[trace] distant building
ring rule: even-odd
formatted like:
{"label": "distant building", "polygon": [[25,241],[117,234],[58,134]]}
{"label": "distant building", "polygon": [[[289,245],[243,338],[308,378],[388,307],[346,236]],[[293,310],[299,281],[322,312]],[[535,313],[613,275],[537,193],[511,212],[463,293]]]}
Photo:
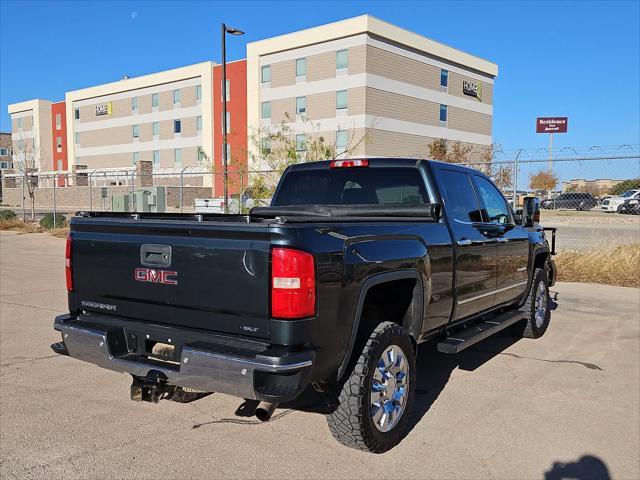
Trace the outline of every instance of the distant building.
{"label": "distant building", "polygon": [[584,192],[596,195],[605,195],[613,187],[618,184],[623,182],[625,180],[603,179],[596,179],[592,180],[580,179],[575,179],[563,182],[562,183],[562,193],[571,192]]}
{"label": "distant building", "polygon": [[337,22],[246,44],[247,58],[227,63],[227,99],[228,149],[223,153],[222,125],[221,65],[209,61],[67,92],[63,101],[53,102],[37,99],[9,105],[14,155],[18,144],[27,149],[36,144],[39,155],[35,169],[41,172],[90,170],[95,171],[132,170],[139,160],[151,161],[154,170],[172,176],[189,168],[202,173],[216,173],[202,184],[212,187],[214,196],[221,196],[223,155],[234,168],[261,169],[264,165],[247,165],[257,150],[252,133],[286,122],[299,150],[305,151],[310,128],[343,153],[351,140],[359,142],[357,148],[349,149],[349,156],[390,157],[427,157],[429,143],[439,138],[472,146],[471,160],[478,159],[479,151],[492,144],[493,87],[498,65],[367,15]]}
{"label": "distant building", "polygon": [[0,170],[13,169],[12,150],[12,146],[11,133],[4,132],[0,132]]}

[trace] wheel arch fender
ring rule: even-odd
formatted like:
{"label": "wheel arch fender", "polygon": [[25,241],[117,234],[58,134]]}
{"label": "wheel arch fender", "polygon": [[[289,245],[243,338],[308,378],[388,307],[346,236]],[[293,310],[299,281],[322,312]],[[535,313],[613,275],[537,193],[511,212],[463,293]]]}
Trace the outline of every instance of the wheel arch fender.
{"label": "wheel arch fender", "polygon": [[424,312],[424,292],[422,276],[419,271],[411,269],[405,269],[391,272],[387,272],[376,274],[367,278],[362,285],[358,297],[357,305],[349,340],[345,353],[341,361],[337,374],[337,379],[341,379],[345,374],[353,353],[353,350],[359,330],[363,309],[367,294],[372,287],[399,280],[416,280],[413,289],[413,294],[410,306],[402,320],[401,325],[416,345],[421,332]]}

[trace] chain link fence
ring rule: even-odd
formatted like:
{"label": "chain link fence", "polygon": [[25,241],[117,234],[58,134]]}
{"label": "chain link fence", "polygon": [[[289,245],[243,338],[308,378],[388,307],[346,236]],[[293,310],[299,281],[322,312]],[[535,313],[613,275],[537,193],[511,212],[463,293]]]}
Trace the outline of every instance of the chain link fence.
{"label": "chain link fence", "polygon": [[[67,217],[77,211],[86,210],[90,211],[216,213],[224,212],[224,174],[201,167],[189,167],[178,169],[154,169],[150,162],[141,162],[130,168],[35,173],[27,177],[18,174],[4,173],[2,180],[2,204],[4,208],[10,208],[27,220],[31,218],[33,204],[36,220],[48,213]],[[461,163],[490,175],[516,210],[520,207],[525,196],[533,194],[542,198],[543,218],[549,223],[561,226],[570,223],[567,214],[582,215],[584,228],[594,230],[601,224],[627,223],[636,221],[629,215],[618,215],[626,202],[619,194],[640,187],[640,151],[636,144],[614,148],[563,149],[550,160],[544,152],[521,150],[497,153],[492,163]],[[229,202],[228,210],[233,213],[245,210],[252,205],[268,203],[268,195],[262,195],[263,199],[254,198],[251,187],[257,177],[266,179],[265,183],[272,184],[278,180],[275,171],[229,170],[228,175]],[[624,241],[637,242],[640,229],[638,222],[630,224],[631,235]],[[636,213],[629,210],[621,213]]]}

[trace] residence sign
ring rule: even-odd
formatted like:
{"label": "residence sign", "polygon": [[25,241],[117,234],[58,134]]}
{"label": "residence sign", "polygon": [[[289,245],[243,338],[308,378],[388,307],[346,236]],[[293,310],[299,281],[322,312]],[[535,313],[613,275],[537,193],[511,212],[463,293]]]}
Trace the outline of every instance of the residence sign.
{"label": "residence sign", "polygon": [[568,117],[538,117],[536,121],[536,133],[566,133],[568,128]]}

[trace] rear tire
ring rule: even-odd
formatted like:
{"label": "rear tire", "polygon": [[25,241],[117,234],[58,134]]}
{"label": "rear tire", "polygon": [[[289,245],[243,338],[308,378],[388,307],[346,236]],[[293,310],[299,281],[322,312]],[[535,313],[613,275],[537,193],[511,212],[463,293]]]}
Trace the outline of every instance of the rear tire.
{"label": "rear tire", "polygon": [[377,326],[369,338],[353,369],[338,393],[338,405],[334,412],[327,416],[328,426],[335,439],[347,447],[375,453],[382,453],[396,446],[406,435],[415,397],[416,380],[414,347],[409,337],[400,325],[390,322],[383,322]]}
{"label": "rear tire", "polygon": [[550,307],[549,284],[548,275],[545,269],[537,268],[534,272],[533,281],[526,300],[520,310],[527,313],[527,317],[525,321],[517,325],[514,330],[517,336],[525,338],[540,338],[546,331],[550,322]]}

